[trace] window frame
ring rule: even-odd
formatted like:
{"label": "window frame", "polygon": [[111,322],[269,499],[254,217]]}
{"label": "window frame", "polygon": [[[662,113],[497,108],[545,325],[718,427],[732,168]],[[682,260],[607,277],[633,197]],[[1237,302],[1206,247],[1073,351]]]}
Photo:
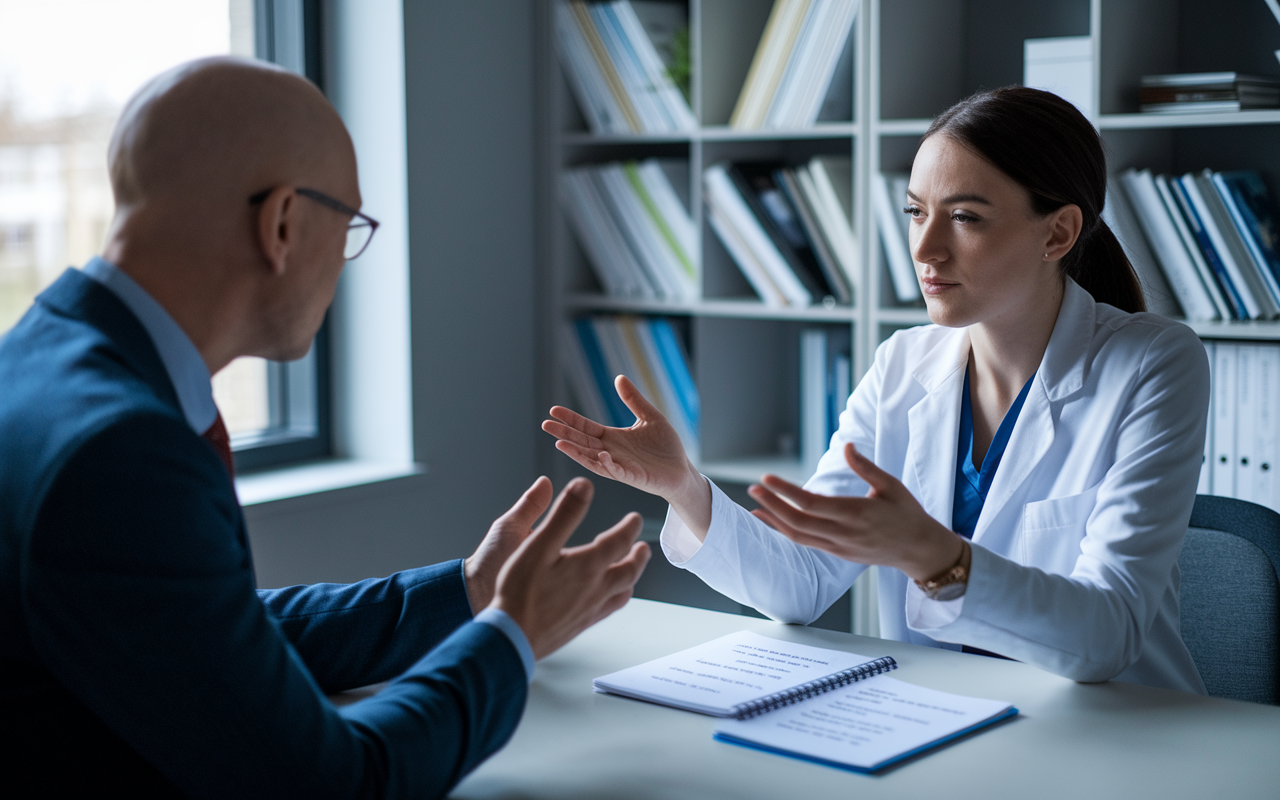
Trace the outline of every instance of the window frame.
{"label": "window frame", "polygon": [[[328,311],[308,355],[295,362],[267,362],[269,425],[262,431],[234,437],[232,445],[237,474],[245,474],[332,456],[332,423],[330,317]],[[255,56],[301,73],[324,91],[321,15],[320,0],[254,0]]]}

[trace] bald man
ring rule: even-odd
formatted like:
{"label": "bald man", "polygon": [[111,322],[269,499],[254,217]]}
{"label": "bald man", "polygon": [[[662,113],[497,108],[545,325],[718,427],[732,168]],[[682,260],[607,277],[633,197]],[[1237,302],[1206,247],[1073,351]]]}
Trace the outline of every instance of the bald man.
{"label": "bald man", "polygon": [[[632,514],[582,548],[561,548],[591,503],[591,485],[579,478],[552,503],[551,483],[542,477],[491,528],[470,558],[358,583],[255,591],[250,552],[232,478],[228,441],[211,395],[210,376],[240,355],[292,360],[305,354],[332,298],[349,241],[361,246],[365,234],[353,147],[340,119],[316,88],[295,75],[255,62],[216,58],[184,65],[153,80],[128,103],[111,140],[109,162],[117,209],[102,257],[64,274],[0,342],[0,695],[9,745],[1,749],[5,783],[47,796],[96,796],[113,789],[125,796],[270,797],[438,797],[506,741],[519,719],[535,661],[624,604],[649,555]],[[380,694],[339,710],[324,693],[391,680]]]}

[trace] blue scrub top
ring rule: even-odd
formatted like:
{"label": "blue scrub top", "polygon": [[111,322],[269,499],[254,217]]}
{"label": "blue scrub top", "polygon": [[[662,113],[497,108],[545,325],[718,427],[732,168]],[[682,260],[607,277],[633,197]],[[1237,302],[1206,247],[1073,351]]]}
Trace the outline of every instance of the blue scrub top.
{"label": "blue scrub top", "polygon": [[952,529],[957,533],[971,540],[990,487],[1011,433],[1034,379],[1034,375],[1026,383],[1004,417],[985,455],[980,469],[975,468],[973,461],[973,421],[970,394],[969,372],[966,368],[958,441]]}

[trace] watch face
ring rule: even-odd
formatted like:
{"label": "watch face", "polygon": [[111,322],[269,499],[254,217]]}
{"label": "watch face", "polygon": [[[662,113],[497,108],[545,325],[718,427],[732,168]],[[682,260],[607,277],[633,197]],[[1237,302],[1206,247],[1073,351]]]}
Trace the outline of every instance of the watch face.
{"label": "watch face", "polygon": [[934,594],[932,599],[939,601],[948,601],[956,599],[964,595],[967,588],[967,583],[958,581],[944,585],[938,588]]}

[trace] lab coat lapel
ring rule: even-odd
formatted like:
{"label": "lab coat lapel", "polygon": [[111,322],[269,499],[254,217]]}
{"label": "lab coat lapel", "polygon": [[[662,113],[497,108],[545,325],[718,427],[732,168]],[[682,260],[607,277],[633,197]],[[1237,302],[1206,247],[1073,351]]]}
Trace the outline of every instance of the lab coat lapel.
{"label": "lab coat lapel", "polygon": [[1095,317],[1095,302],[1090,294],[1067,277],[1063,300],[1054,329],[1029,393],[1013,429],[975,528],[973,541],[980,542],[989,526],[1031,476],[1035,468],[1050,450],[1055,438],[1053,405],[1082,388]]}
{"label": "lab coat lapel", "polygon": [[930,352],[913,373],[914,377],[928,393],[908,411],[908,448],[906,463],[909,471],[904,474],[906,486],[930,515],[950,529],[952,521],[955,469],[963,381],[969,353],[969,340],[967,330],[941,343]]}

